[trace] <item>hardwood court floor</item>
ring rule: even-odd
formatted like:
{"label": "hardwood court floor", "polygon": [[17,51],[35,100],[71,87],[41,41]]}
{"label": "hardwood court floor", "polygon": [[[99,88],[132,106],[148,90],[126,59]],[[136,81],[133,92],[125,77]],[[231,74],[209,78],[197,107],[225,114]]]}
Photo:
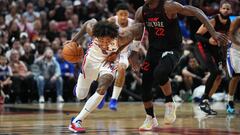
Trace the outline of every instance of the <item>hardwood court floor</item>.
{"label": "hardwood court floor", "polygon": [[[177,121],[172,125],[164,125],[163,121],[164,109],[164,104],[159,102],[155,103],[155,110],[161,129],[155,132],[139,132],[138,127],[143,123],[145,116],[142,103],[140,102],[120,102],[118,111],[114,112],[108,109],[107,103],[102,110],[95,110],[83,123],[87,130],[85,134],[90,135],[138,135],[136,134],[145,135],[150,135],[165,134],[163,135],[174,134],[176,135],[180,134],[193,135],[206,134],[210,135],[227,134],[231,134],[235,135],[240,134],[240,116],[238,112],[236,115],[226,115],[225,110],[225,104],[221,102],[215,103],[211,106],[218,111],[218,116],[211,118],[207,118],[202,115],[196,104],[188,103],[178,104],[177,113]],[[55,104],[26,104],[0,105],[0,135],[36,135],[34,134],[43,135],[62,135],[60,134],[69,135],[75,135],[67,129],[71,117],[76,115],[83,106],[83,103],[73,103]],[[239,113],[240,104],[236,104],[236,109]]]}

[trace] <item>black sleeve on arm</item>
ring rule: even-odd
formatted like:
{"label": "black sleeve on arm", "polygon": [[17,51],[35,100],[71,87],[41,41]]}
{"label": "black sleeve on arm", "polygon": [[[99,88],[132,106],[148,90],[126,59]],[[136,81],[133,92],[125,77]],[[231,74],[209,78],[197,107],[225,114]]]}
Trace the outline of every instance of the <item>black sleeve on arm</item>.
{"label": "black sleeve on arm", "polygon": [[200,34],[196,34],[195,37],[196,39],[202,43],[207,44],[209,44],[209,40],[210,39],[206,38]]}

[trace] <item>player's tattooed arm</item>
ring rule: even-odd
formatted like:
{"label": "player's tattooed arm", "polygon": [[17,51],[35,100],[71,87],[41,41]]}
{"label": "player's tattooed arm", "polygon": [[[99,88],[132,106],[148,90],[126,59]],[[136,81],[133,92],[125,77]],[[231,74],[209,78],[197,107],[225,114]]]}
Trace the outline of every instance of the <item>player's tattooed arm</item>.
{"label": "player's tattooed arm", "polygon": [[239,38],[240,34],[240,17],[237,17],[235,21],[232,22],[230,27],[229,34],[231,41],[237,45],[240,46],[240,36]]}
{"label": "player's tattooed arm", "polygon": [[119,33],[118,42],[119,47],[126,45],[128,45],[131,41],[132,43],[133,39],[141,39],[144,27],[142,23],[135,23],[133,26],[129,27],[123,31],[122,31]]}
{"label": "player's tattooed arm", "polygon": [[80,31],[75,35],[74,36],[72,39],[72,41],[78,42],[77,41],[81,40],[81,38],[85,35],[83,34],[88,33],[91,37],[92,35],[92,31],[93,27],[97,22],[97,20],[96,19],[93,19],[86,21],[82,26]]}
{"label": "player's tattooed arm", "polygon": [[188,5],[186,5],[184,6],[177,2],[172,1],[168,0],[170,1],[166,1],[164,5],[165,12],[168,18],[171,19],[175,18],[178,15],[176,14],[181,14],[187,16],[194,16],[198,18],[204,25],[207,29],[211,35],[215,40],[217,39],[221,42],[227,42],[228,40],[226,35],[216,32],[214,28],[211,24],[208,18],[201,9]]}

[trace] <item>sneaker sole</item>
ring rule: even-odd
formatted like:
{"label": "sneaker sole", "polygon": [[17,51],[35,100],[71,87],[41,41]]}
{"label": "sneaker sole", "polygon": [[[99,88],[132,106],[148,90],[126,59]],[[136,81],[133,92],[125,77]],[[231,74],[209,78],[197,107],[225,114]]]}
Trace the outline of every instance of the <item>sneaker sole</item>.
{"label": "sneaker sole", "polygon": [[68,128],[71,132],[78,133],[85,133],[86,131],[87,130],[77,131],[72,128],[71,129],[71,124]]}

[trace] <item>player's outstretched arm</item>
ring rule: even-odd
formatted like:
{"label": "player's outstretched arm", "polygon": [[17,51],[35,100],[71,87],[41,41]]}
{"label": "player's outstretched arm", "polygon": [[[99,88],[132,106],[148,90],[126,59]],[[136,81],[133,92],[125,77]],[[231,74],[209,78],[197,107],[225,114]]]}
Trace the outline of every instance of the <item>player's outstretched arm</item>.
{"label": "player's outstretched arm", "polygon": [[231,41],[237,45],[240,46],[240,38],[239,40],[240,36],[239,38],[240,34],[240,31],[239,33],[240,27],[240,16],[236,18],[236,20],[231,23],[229,34]]}
{"label": "player's outstretched arm", "polygon": [[75,41],[76,42],[81,39],[81,36],[82,38],[84,34],[87,33],[91,36],[92,36],[92,31],[93,27],[97,22],[97,20],[96,19],[93,19],[86,21],[82,26],[80,31],[75,35],[74,36],[72,39],[72,41]]}
{"label": "player's outstretched arm", "polygon": [[181,14],[187,16],[194,16],[198,18],[204,25],[207,29],[211,35],[215,40],[219,40],[221,42],[226,43],[228,40],[227,36],[223,34],[221,34],[215,31],[215,30],[211,24],[209,20],[202,10],[198,8],[188,5],[184,6],[177,2],[171,1],[167,1],[164,6],[165,10],[166,15],[167,13],[168,18],[172,18],[178,14]]}

